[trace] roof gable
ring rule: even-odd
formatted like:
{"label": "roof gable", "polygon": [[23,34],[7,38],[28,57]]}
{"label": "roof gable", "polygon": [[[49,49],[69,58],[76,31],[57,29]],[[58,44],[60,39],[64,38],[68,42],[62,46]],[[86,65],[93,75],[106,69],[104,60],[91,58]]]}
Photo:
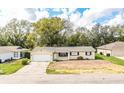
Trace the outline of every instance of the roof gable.
{"label": "roof gable", "polygon": [[96,48],[99,49],[106,49],[110,50],[115,49],[124,49],[124,42],[116,41],[118,42],[110,43]]}

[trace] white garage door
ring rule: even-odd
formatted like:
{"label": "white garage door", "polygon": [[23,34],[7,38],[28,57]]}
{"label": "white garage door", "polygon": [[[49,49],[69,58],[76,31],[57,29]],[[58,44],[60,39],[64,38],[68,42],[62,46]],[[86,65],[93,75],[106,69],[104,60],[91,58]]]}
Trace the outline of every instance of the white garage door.
{"label": "white garage door", "polygon": [[47,62],[52,61],[52,56],[48,55],[32,55],[32,61],[37,62]]}

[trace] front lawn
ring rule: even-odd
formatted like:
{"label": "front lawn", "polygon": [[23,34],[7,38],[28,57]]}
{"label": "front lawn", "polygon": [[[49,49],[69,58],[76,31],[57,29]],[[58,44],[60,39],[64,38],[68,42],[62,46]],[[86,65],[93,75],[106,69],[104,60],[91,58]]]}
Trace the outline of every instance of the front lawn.
{"label": "front lawn", "polygon": [[124,73],[124,66],[119,65],[115,64],[114,64],[111,62],[104,60],[71,60],[73,61],[68,61],[52,62],[50,63],[47,68],[46,71],[47,74],[74,74],[89,73]]}
{"label": "front lawn", "polygon": [[48,74],[73,74],[88,73],[124,73],[124,60],[111,56],[109,57],[103,55],[97,54],[96,54],[95,58],[97,59],[95,60],[78,60],[68,61],[52,62],[48,65],[46,72]]}
{"label": "front lawn", "polygon": [[0,64],[0,75],[6,75],[11,74],[17,71],[24,66],[22,63],[22,61],[25,59],[20,59],[18,60],[14,60],[9,62],[3,63]]}
{"label": "front lawn", "polygon": [[98,54],[96,54],[95,58],[98,59],[109,61],[112,63],[120,65],[123,65],[124,67],[124,60],[111,56],[110,57]]}

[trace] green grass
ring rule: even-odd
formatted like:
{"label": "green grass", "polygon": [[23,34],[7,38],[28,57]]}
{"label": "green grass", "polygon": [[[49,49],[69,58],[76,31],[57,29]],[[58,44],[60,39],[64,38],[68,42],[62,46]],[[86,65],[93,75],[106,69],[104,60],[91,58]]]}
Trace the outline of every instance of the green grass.
{"label": "green grass", "polygon": [[122,65],[124,66],[124,60],[111,56],[110,57],[98,54],[96,54],[95,58],[98,59],[110,61],[110,62],[115,64]]}
{"label": "green grass", "polygon": [[24,59],[18,59],[20,60],[15,60],[5,63],[1,63],[0,66],[0,75],[6,75],[14,73],[24,66],[22,63],[22,60]]}

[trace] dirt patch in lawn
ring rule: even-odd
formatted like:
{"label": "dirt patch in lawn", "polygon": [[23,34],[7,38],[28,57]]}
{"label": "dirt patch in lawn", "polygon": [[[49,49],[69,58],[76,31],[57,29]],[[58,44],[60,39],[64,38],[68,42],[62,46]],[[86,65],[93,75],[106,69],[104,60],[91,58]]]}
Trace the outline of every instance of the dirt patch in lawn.
{"label": "dirt patch in lawn", "polygon": [[61,73],[63,74],[68,73],[72,74],[73,73],[124,73],[124,66],[114,64],[108,61],[102,60],[74,60],[72,61],[63,61],[50,63],[47,69],[47,73]]}

